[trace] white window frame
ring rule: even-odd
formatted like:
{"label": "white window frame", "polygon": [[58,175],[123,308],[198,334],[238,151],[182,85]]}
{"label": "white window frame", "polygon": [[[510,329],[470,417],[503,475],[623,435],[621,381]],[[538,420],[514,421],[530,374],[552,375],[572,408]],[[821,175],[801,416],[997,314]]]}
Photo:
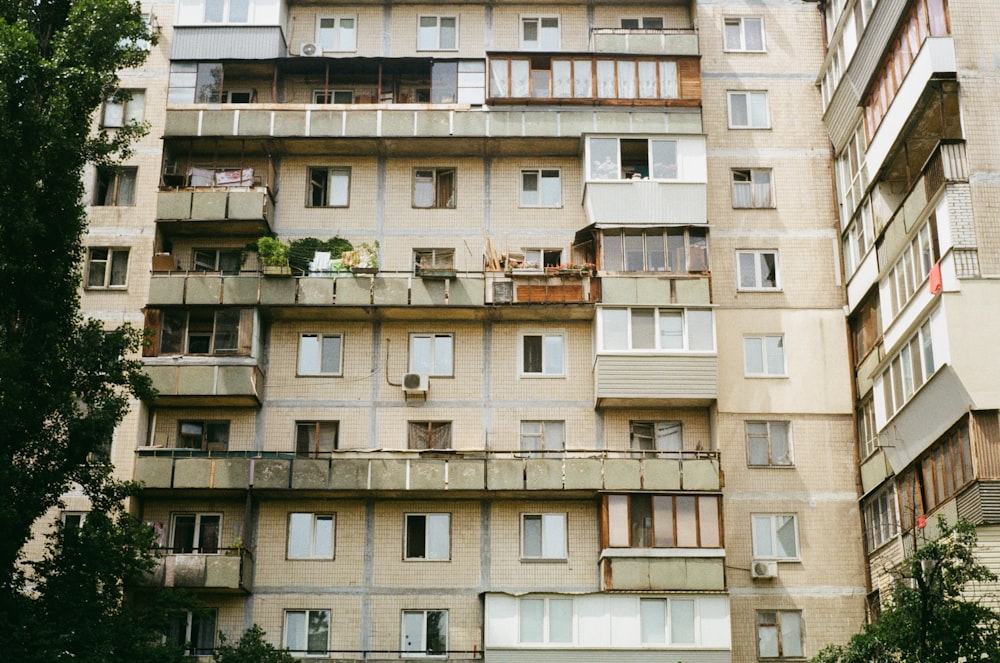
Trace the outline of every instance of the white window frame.
{"label": "white window frame", "polygon": [[[725,17],[723,20],[723,39],[725,52],[737,52],[760,53],[766,52],[766,34],[764,21],[763,17],[751,17]],[[747,47],[748,40],[747,38],[748,32],[747,27],[750,22],[756,22],[759,27],[759,35],[761,47],[759,49]],[[729,41],[727,28],[731,25],[738,25],[739,32],[738,39],[738,43],[734,44]]]}
{"label": "white window frame", "polygon": [[[639,606],[640,634],[640,642],[644,645],[677,646],[694,647],[700,640],[700,619],[699,610],[700,602],[693,597],[681,598],[652,597],[648,598],[641,597]],[[691,640],[682,640],[677,637],[677,630],[675,626],[675,617],[681,603],[691,604]],[[660,633],[662,638],[650,638],[645,628],[651,625],[647,623],[655,616],[648,613],[654,605],[659,606],[663,621]]]}
{"label": "white window frame", "polygon": [[[291,560],[331,560],[335,559],[336,527],[336,513],[289,512],[288,517],[286,559]],[[293,553],[293,535],[299,528],[308,528],[304,533],[309,535],[308,550],[305,554]],[[329,521],[329,542],[323,542],[321,538],[322,534],[317,523]],[[324,552],[327,547],[329,552]]]}
{"label": "white window frame", "polygon": [[[283,626],[283,647],[296,657],[327,657],[329,653],[329,642],[332,626],[331,611],[327,609],[297,609],[284,611]],[[326,647],[323,651],[309,650],[309,629],[310,617],[312,613],[326,614],[327,635]],[[290,614],[301,614],[304,618],[302,623],[303,631],[298,634],[307,649],[292,649],[289,636],[290,632],[289,618]]]}
{"label": "white window frame", "polygon": [[[88,247],[86,289],[94,290],[107,289],[126,289],[128,285],[128,264],[130,249],[126,247]],[[123,282],[112,282],[116,262],[123,254],[125,263],[124,278]],[[94,268],[99,265],[103,266],[103,273],[100,283],[91,283],[92,278],[99,273]],[[105,258],[95,257],[95,251],[106,251]]]}
{"label": "white window frame", "polygon": [[[783,513],[777,514],[763,514],[755,513],[751,515],[752,524],[751,528],[753,559],[772,560],[783,562],[796,562],[800,561],[801,550],[799,538],[798,514]],[[778,531],[782,525],[789,521],[786,519],[791,519],[793,530],[795,550],[788,554],[779,552]],[[758,532],[758,526],[766,523],[768,538],[766,542],[770,549],[770,555],[760,547],[765,543],[761,541]]]}
{"label": "white window frame", "polygon": [[[756,619],[758,639],[758,656],[762,659],[790,658],[799,659],[804,658],[803,642],[802,615],[801,611],[795,610],[757,610]],[[775,637],[777,648],[777,656],[770,653],[765,654],[762,649],[763,641],[761,634],[761,628],[773,628],[775,632]],[[786,631],[786,622],[794,622],[794,628],[797,635],[798,649],[786,652],[788,648],[785,644],[786,634],[790,632],[791,624]],[[774,619],[764,623],[764,614],[774,614]]]}
{"label": "white window frame", "polygon": [[354,104],[354,89],[314,89],[312,92],[312,103],[321,105],[338,104]]}
{"label": "white window frame", "polygon": [[[620,17],[620,29],[641,30],[660,30],[664,29],[664,20],[662,16],[643,16],[637,17],[634,16],[630,17]],[[646,25],[647,20],[659,24],[655,27]],[[626,26],[625,22],[634,22],[635,26]]]}
{"label": "white window frame", "polygon": [[[455,333],[448,332],[444,333],[409,333],[408,372],[422,374],[434,377],[453,377],[455,360]],[[430,341],[429,353],[426,364],[428,371],[421,371],[423,362],[415,363],[416,354],[415,343],[416,339],[426,339]],[[442,364],[445,353],[447,357],[447,365]]]}
{"label": "white window frame", "polygon": [[860,449],[860,459],[865,460],[879,448],[879,439],[875,411],[875,404],[873,396],[869,391],[868,396],[862,399],[861,405],[857,408],[856,416]]}
{"label": "white window frame", "polygon": [[[346,208],[350,207],[351,171],[351,166],[309,166],[306,173],[306,198],[305,207],[310,208]],[[316,204],[314,193],[319,186],[318,175],[323,175],[322,189],[318,192],[321,196],[321,204]],[[346,179],[346,186],[334,188],[333,184],[335,176],[338,180]],[[332,194],[338,191],[344,189],[342,198],[338,196],[335,201]]]}
{"label": "white window frame", "polygon": [[[316,17],[315,34],[315,42],[323,53],[332,52],[357,52],[358,19],[356,14],[336,14],[334,15],[320,15]],[[335,25],[326,29],[331,31],[334,43],[332,48],[325,48],[322,37],[322,21],[334,21]],[[344,20],[352,21],[352,27],[346,29],[341,25]],[[346,33],[350,34],[349,43],[345,44],[343,38]]]}
{"label": "white window frame", "polygon": [[[599,326],[598,331],[599,339],[598,352],[604,354],[615,354],[619,353],[642,354],[708,353],[713,355],[716,351],[715,338],[715,324],[714,313],[711,309],[689,308],[623,307],[613,306],[599,309]],[[653,311],[654,328],[653,330],[654,348],[633,348],[633,314],[637,311]],[[607,347],[606,320],[608,313],[614,311],[626,311],[626,326],[624,330],[626,347],[612,349]],[[692,312],[707,312],[711,317],[711,348],[691,349],[696,330],[690,326],[690,317]],[[681,336],[682,348],[661,348],[661,318],[672,317],[677,311],[681,313]]]}
{"label": "white window frame", "polygon": [[[343,333],[314,333],[306,332],[299,335],[296,369],[296,377],[314,377],[319,376],[334,377],[343,376],[344,337]],[[323,371],[325,339],[339,339],[336,361],[336,368],[332,371]],[[316,349],[315,353],[317,361],[314,367],[306,363],[310,358],[306,353],[306,339],[316,339]]]}
{"label": "white window frame", "polygon": [[[931,378],[942,363],[934,358],[932,323],[928,319],[913,333],[885,363],[885,367],[876,381],[876,386],[880,386],[885,415],[887,421],[900,411]],[[896,393],[897,387],[901,393]]]}
{"label": "white window frame", "polygon": [[[524,331],[519,334],[518,345],[518,375],[522,378],[567,378],[567,337],[565,331],[553,331],[543,330],[541,331]],[[525,365],[526,356],[525,347],[525,342],[528,337],[541,337],[541,365],[539,371],[527,371]],[[546,350],[546,340],[558,338],[560,346],[558,351],[560,354],[558,370],[549,370],[547,359],[549,358],[550,352]]]}
{"label": "white window frame", "polygon": [[[221,103],[232,104],[246,104],[254,102],[255,94],[252,89],[244,88],[240,89],[226,89],[221,92]],[[237,96],[241,97],[241,100],[236,99]]]}
{"label": "white window frame", "polygon": [[[404,513],[403,518],[403,561],[429,562],[448,562],[451,558],[451,513]],[[409,555],[409,548],[410,526],[411,518],[413,522],[423,518],[424,544],[422,556],[418,555]],[[431,545],[431,536],[441,534],[446,531],[446,538],[444,544],[435,546]]]}
{"label": "white window frame", "polygon": [[[520,557],[522,561],[566,561],[568,556],[568,515],[564,513],[521,513],[520,532],[521,536]],[[528,522],[537,523],[539,541],[537,546],[529,546],[538,550],[537,555],[532,551],[528,552],[529,542]]]}
{"label": "white window frame", "polygon": [[[778,249],[737,249],[735,253],[736,260],[737,286],[739,291],[779,291],[783,289],[783,285],[781,281],[780,256]],[[770,256],[773,262],[774,284],[768,285],[764,283],[763,271],[766,266],[765,256]],[[753,263],[753,283],[746,283],[743,278],[742,261],[747,256]]]}
{"label": "white window frame", "polygon": [[895,484],[890,484],[878,492],[866,502],[862,510],[869,553],[893,540],[900,534],[898,506]]}
{"label": "white window frame", "polygon": [[[401,657],[406,658],[415,657],[430,658],[446,658],[448,651],[449,610],[402,610],[401,615],[400,642]],[[444,652],[427,652],[427,637],[428,617],[429,613],[439,613],[443,615],[443,628]],[[408,635],[406,625],[408,615],[421,615],[421,631],[419,635],[419,642],[407,643]]]}
{"label": "white window frame", "polygon": [[[422,14],[417,16],[417,34],[416,51],[457,51],[459,47],[459,17],[457,14],[451,15],[434,15]],[[442,22],[446,19],[454,21],[454,45],[450,46],[442,46],[441,40]],[[433,35],[433,43],[423,43],[422,35]],[[423,26],[424,19],[434,19],[435,22],[434,26]]]}
{"label": "white window frame", "polygon": [[[743,336],[744,366],[744,376],[754,378],[782,378],[787,377],[787,362],[784,339],[784,334],[755,334]],[[780,350],[781,367],[779,372],[770,372],[768,358],[770,351],[769,346],[776,338],[778,342],[776,347]],[[762,372],[751,372],[749,361],[752,355],[757,354],[749,344],[752,340],[760,343],[760,352],[757,357],[762,367]]]}
{"label": "white window frame", "polygon": [[423,269],[455,269],[455,248],[450,248],[441,247],[439,248],[413,248],[413,268],[414,276],[420,276]]}
{"label": "white window frame", "polygon": [[[519,24],[519,32],[520,46],[521,50],[542,51],[558,51],[561,47],[561,23],[559,14],[522,15]],[[528,40],[525,36],[526,24],[535,22],[536,40]],[[556,20],[555,30],[555,40],[552,44],[551,26],[545,28],[542,23],[552,21]]]}
{"label": "white window frame", "polygon": [[67,510],[61,512],[60,519],[64,532],[70,529],[77,531],[83,527],[89,512],[85,511],[75,511]]}
{"label": "white window frame", "polygon": [[[556,168],[538,168],[534,169],[521,169],[519,207],[526,208],[562,208],[561,181],[561,171]],[[547,189],[544,185],[547,179],[550,183],[554,180],[556,198],[555,202],[547,202],[545,198]],[[535,191],[528,191],[525,186],[528,178],[535,177]],[[529,195],[534,197],[534,201],[528,199]]]}
{"label": "white window frame", "polygon": [[[518,645],[543,646],[551,645],[563,647],[577,642],[575,610],[574,599],[569,596],[541,596],[533,595],[518,598]],[[555,633],[552,604],[556,602],[569,604],[568,624],[564,624],[563,628],[568,627],[568,638],[557,639],[553,637]],[[541,639],[525,640],[525,626],[529,623],[539,627]],[[526,614],[528,603],[536,604],[541,602],[541,619],[538,620],[539,615],[533,614]]]}
{"label": "white window frame", "polygon": [[[729,129],[771,129],[769,105],[769,96],[767,90],[736,90],[727,92],[728,125]],[[743,98],[746,112],[746,124],[737,124],[734,120],[734,101],[738,98]],[[764,103],[764,118],[755,118],[753,110],[754,105],[751,101],[755,98],[762,98]]]}
{"label": "white window frame", "polygon": [[[411,207],[415,209],[457,209],[457,167],[423,167],[413,168],[411,179]],[[451,178],[451,189],[450,194],[446,200],[439,200],[439,180],[449,174]],[[423,201],[417,199],[418,185],[425,184],[430,181],[431,197],[429,204],[418,204]]]}
{"label": "white window frame", "polygon": [[[659,181],[678,181],[684,179],[684,154],[681,141],[676,137],[657,137],[641,136],[596,136],[588,137],[586,144],[587,167],[586,172],[587,181],[632,181],[633,177],[629,177],[622,163],[622,141],[646,141],[646,157],[645,166],[648,171],[644,179]],[[673,151],[673,162],[658,162],[657,157],[665,156],[656,149]],[[615,161],[611,162],[610,147],[614,141],[614,153]],[[603,150],[605,159],[602,161],[597,158]],[[672,148],[665,146],[672,143]]]}
{"label": "white window frame", "polygon": [[[520,426],[519,449],[527,456],[539,456],[545,458],[559,457],[566,447],[566,420],[521,420]],[[527,441],[537,440],[537,446],[531,445],[535,448],[528,448]],[[552,431],[551,438],[547,435],[547,429]]]}
{"label": "white window frame", "polygon": [[[776,207],[773,184],[773,170],[769,168],[732,168],[731,174],[733,199],[732,203],[733,209],[772,209]],[[749,204],[741,204],[745,199]],[[766,182],[759,181],[766,178]],[[737,179],[745,176],[746,179]]]}
{"label": "white window frame", "polygon": [[[766,420],[749,420],[744,423],[747,447],[747,459],[749,467],[768,467],[791,468],[795,465],[790,421]],[[787,450],[787,462],[777,462],[781,460],[775,457],[774,441],[776,437],[775,432],[779,429],[783,429]],[[767,463],[754,463],[751,448],[755,442],[765,446],[767,458]],[[764,426],[763,434],[750,428]]]}
{"label": "white window frame", "polygon": [[129,123],[142,123],[144,115],[145,89],[124,89],[119,93],[129,98],[116,101],[113,97],[106,100],[102,109],[101,120],[101,126],[105,128],[120,128]]}
{"label": "white window frame", "polygon": [[242,20],[231,20],[233,0],[218,0],[222,5],[222,16],[221,20],[215,21],[209,21],[208,16],[208,11],[209,3],[213,0],[202,0],[202,7],[203,11],[202,16],[204,25],[225,25],[229,24],[240,25],[244,25],[252,22],[254,5],[253,0],[241,0],[246,6],[246,18]]}

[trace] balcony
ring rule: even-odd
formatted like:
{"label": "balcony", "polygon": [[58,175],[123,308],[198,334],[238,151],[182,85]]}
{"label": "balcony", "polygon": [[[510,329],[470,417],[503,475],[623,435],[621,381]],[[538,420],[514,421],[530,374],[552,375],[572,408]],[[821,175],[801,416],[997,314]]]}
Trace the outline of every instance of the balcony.
{"label": "balcony", "polygon": [[190,363],[190,358],[145,358],[143,370],[152,379],[152,385],[158,392],[154,402],[157,406],[195,407],[199,406],[220,407],[259,407],[262,401],[263,373],[254,359],[199,359],[197,363]]}
{"label": "balcony", "polygon": [[690,354],[656,355],[636,353],[622,354],[597,354],[594,371],[596,407],[704,407],[715,401],[718,396],[717,376],[718,372],[718,360],[716,355]]}
{"label": "balcony", "polygon": [[[609,305],[640,305],[655,306],[669,302],[679,305],[698,306],[711,304],[710,276],[706,275],[682,273],[656,272],[642,275],[631,275],[619,273],[606,273],[601,277],[602,289],[602,303]],[[692,246],[689,265],[692,269],[705,264],[705,257]]]}
{"label": "balcony", "polygon": [[455,496],[475,496],[487,490],[520,497],[535,494],[587,496],[603,490],[716,491],[720,489],[718,453],[693,451],[632,453],[602,450],[553,452],[546,457],[524,457],[527,452],[501,452],[444,450],[431,452],[397,451],[335,452],[328,458],[310,458],[275,452],[199,452],[190,450],[146,448],[138,451],[134,479],[143,482],[145,489],[238,490],[252,489],[280,492],[293,490],[354,495],[361,491],[431,497],[443,491]]}
{"label": "balcony", "polygon": [[185,235],[190,236],[234,235],[257,236],[270,233],[270,222],[273,217],[274,200],[267,186],[249,186],[236,188],[184,188],[159,191],[157,199],[156,216],[159,230],[167,236]]}
{"label": "balcony", "polygon": [[153,586],[194,590],[210,590],[214,592],[251,592],[253,579],[253,558],[247,549],[227,549],[223,554],[181,554],[167,553],[157,558],[156,566],[145,584]]}
{"label": "balcony", "polygon": [[698,182],[675,182],[643,179],[628,180],[588,181],[585,186],[583,202],[589,224],[612,224],[625,227],[632,225],[639,226],[655,224],[707,224],[707,184]]}
{"label": "balcony", "polygon": [[657,549],[637,550],[626,550],[607,549],[602,552],[601,561],[602,590],[636,591],[647,590],[692,590],[725,590],[725,549],[692,548],[663,551]]}
{"label": "balcony", "polygon": [[602,28],[594,28],[590,34],[590,50],[596,53],[659,55],[678,56],[686,55],[695,56],[699,55],[698,35],[694,29],[682,29],[674,28],[652,29]]}
{"label": "balcony", "polygon": [[514,269],[502,276],[488,274],[486,286],[486,303],[496,306],[510,304],[592,304],[600,301],[600,279],[592,277],[590,270],[568,270]]}

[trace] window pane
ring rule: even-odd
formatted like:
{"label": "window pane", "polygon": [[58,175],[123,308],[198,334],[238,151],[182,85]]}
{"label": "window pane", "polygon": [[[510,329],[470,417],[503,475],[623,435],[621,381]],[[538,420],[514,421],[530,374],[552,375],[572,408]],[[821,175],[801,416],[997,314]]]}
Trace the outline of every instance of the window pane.
{"label": "window pane", "polygon": [[542,373],[542,336],[536,335],[527,335],[523,337],[523,367],[522,369],[524,373]]}
{"label": "window pane", "polygon": [[243,23],[247,22],[249,5],[249,0],[230,0],[230,4],[229,21],[235,23]]}
{"label": "window pane", "polygon": [[748,252],[738,253],[739,273],[739,281],[740,287],[747,288],[751,288],[756,287],[756,265],[755,254]]}
{"label": "window pane", "polygon": [[522,191],[521,206],[532,206],[538,204],[538,188],[539,173],[534,171],[522,173]]}
{"label": "window pane", "polygon": [[615,77],[615,62],[608,60],[598,60],[596,64],[597,80],[597,96],[600,98],[615,98],[616,94]]}
{"label": "window pane", "polygon": [[198,552],[209,554],[216,554],[219,550],[219,546],[220,528],[221,520],[220,516],[201,516],[199,519],[199,539]]}
{"label": "window pane", "polygon": [[695,508],[695,502],[696,498],[692,496],[675,496],[676,507],[677,547],[698,547],[698,526]]}
{"label": "window pane", "polygon": [[791,464],[791,459],[790,446],[788,440],[788,429],[787,424],[775,422],[770,424],[770,431],[772,462],[775,464]]}
{"label": "window pane", "polygon": [[573,601],[570,599],[549,599],[549,642],[554,643],[572,643],[573,627]]}
{"label": "window pane", "polygon": [[542,556],[542,516],[538,515],[525,515],[522,519],[522,543],[523,555],[527,557],[538,557]]}
{"label": "window pane", "polygon": [[645,236],[646,252],[646,269],[650,271],[664,271],[666,267],[666,263],[663,234],[658,233],[653,234],[648,234]]}
{"label": "window pane", "polygon": [[294,652],[301,651],[305,651],[305,612],[297,611],[295,612],[287,612],[285,616],[285,643],[287,648]]}
{"label": "window pane", "polygon": [[605,309],[601,311],[603,348],[605,350],[628,350],[628,323],[629,313],[627,309]]}
{"label": "window pane", "polygon": [[341,341],[341,336],[324,336],[322,339],[322,351],[321,372],[326,373],[340,373]]}
{"label": "window pane", "polygon": [[667,99],[678,97],[677,66],[677,62],[660,62],[660,98]]}
{"label": "window pane", "polygon": [[410,372],[427,375],[431,373],[431,352],[432,342],[430,337],[426,336],[412,336],[411,341]]}
{"label": "window pane", "polygon": [[521,599],[519,603],[520,607],[520,642],[525,643],[540,643],[544,641],[544,634],[543,630],[544,620],[544,599]]}
{"label": "window pane", "polygon": [[680,311],[660,311],[659,321],[660,327],[660,349],[683,349],[684,345],[683,328],[683,313]]}
{"label": "window pane", "polygon": [[331,169],[329,172],[329,199],[328,204],[331,206],[347,206],[349,198],[349,171],[344,169]]}
{"label": "window pane", "polygon": [[[431,67],[431,103],[455,103],[457,99],[458,64],[454,62],[432,62]],[[439,197],[436,203],[439,207],[443,205],[443,199]],[[443,175],[439,172],[439,178]]]}
{"label": "window pane", "polygon": [[753,516],[752,522],[753,530],[754,555],[758,557],[766,558],[774,556],[774,551],[772,547],[771,530],[771,516]]}
{"label": "window pane", "polygon": [[538,45],[533,42],[537,42],[538,38],[538,19],[524,19],[522,22],[523,41],[527,43],[532,43],[529,45]]}
{"label": "window pane", "polygon": [[761,263],[760,266],[760,282],[762,287],[773,288],[777,286],[776,279],[776,256],[774,253],[767,252],[760,254]]}
{"label": "window pane", "polygon": [[622,238],[621,234],[613,233],[604,234],[603,269],[609,271],[623,271],[623,251]]}
{"label": "window pane", "polygon": [[750,95],[752,126],[757,127],[767,127],[769,123],[767,113],[767,100],[766,93],[751,93]]}
{"label": "window pane", "polygon": [[330,615],[328,611],[322,610],[312,610],[307,612],[309,620],[307,648],[310,653],[326,653],[328,647],[329,621]]}
{"label": "window pane", "polygon": [[542,171],[541,188],[541,205],[549,207],[554,207],[561,205],[561,194],[560,175],[559,171],[546,170]]}
{"label": "window pane", "polygon": [[441,24],[440,35],[440,49],[455,49],[457,44],[457,19],[453,17],[442,17],[440,20]]}
{"label": "window pane", "polygon": [[646,644],[666,644],[665,630],[666,614],[666,601],[661,599],[640,599],[640,613],[641,643]]}
{"label": "window pane", "polygon": [[657,98],[657,82],[656,78],[657,72],[657,67],[655,62],[651,61],[640,61],[638,64],[638,74],[639,78],[638,97],[645,99],[652,99]]}
{"label": "window pane", "polygon": [[785,373],[784,365],[783,342],[783,337],[777,336],[770,336],[765,338],[767,357],[767,373],[773,375],[781,375]]}
{"label": "window pane", "polygon": [[564,514],[544,514],[542,518],[544,538],[544,548],[543,553],[546,558],[566,558],[566,523]]}
{"label": "window pane", "polygon": [[730,125],[736,127],[744,127],[749,125],[749,113],[747,103],[747,95],[744,93],[732,93],[729,95],[730,113]]}
{"label": "window pane", "polygon": [[427,550],[429,559],[448,559],[450,555],[450,544],[449,539],[450,535],[449,520],[449,514],[432,514],[427,516]]}
{"label": "window pane", "polygon": [[762,19],[758,18],[743,18],[744,28],[744,33],[746,44],[746,50],[755,51],[759,51],[763,50],[763,30]]}
{"label": "window pane", "polygon": [[572,88],[572,66],[570,60],[553,60],[551,64],[552,68],[552,73],[553,89],[552,93],[553,97],[562,98],[570,97]]}
{"label": "window pane", "polygon": [[803,656],[801,637],[801,621],[800,614],[796,612],[780,612],[781,620],[781,632],[782,656],[787,657],[799,657]]}
{"label": "window pane", "polygon": [[448,613],[445,611],[427,611],[427,618],[426,651],[427,655],[437,655],[444,654],[447,650]]}
{"label": "window pane", "polygon": [[235,352],[238,348],[238,332],[241,313],[239,309],[228,309],[216,312],[213,344],[215,353],[228,352]]}
{"label": "window pane", "polygon": [[617,61],[618,79],[618,97],[624,99],[632,99],[636,98],[636,66],[634,61]]}
{"label": "window pane", "polygon": [[312,522],[313,514],[305,513],[292,513],[290,516],[289,527],[288,556],[291,558],[304,558],[310,556],[310,546]]}
{"label": "window pane", "polygon": [[302,375],[309,375],[318,373],[321,364],[320,359],[320,339],[318,335],[312,334],[309,334],[300,336],[298,373]]}
{"label": "window pane", "polygon": [[654,496],[652,499],[652,506],[654,514],[654,547],[673,547],[675,544],[674,534],[673,497],[665,496]]}
{"label": "window pane", "polygon": [[324,558],[333,558],[334,529],[334,520],[332,516],[317,516],[315,528],[315,543],[314,556]]}
{"label": "window pane", "polygon": [[668,271],[675,273],[685,270],[687,262],[685,258],[686,253],[684,232],[682,229],[667,229],[667,249]]}
{"label": "window pane", "polygon": [[609,537],[609,545],[613,547],[626,547],[629,545],[628,522],[628,497],[623,495],[612,495],[607,497],[608,511]]}
{"label": "window pane", "polygon": [[574,97],[581,98],[588,98],[592,96],[592,65],[590,60],[573,60],[574,84]]}
{"label": "window pane", "polygon": [[671,421],[669,422],[657,422],[655,425],[655,449],[661,451],[680,451],[682,447],[682,426],[680,422]]}
{"label": "window pane", "polygon": [[545,346],[544,351],[545,369],[545,373],[551,375],[561,375],[563,372],[563,337],[556,335],[546,335],[544,339]]}
{"label": "window pane", "polygon": [[635,309],[631,311],[632,334],[631,335],[631,346],[633,350],[642,349],[655,349],[655,315],[656,311],[653,309]]}
{"label": "window pane", "polygon": [[105,276],[107,267],[108,249],[91,249],[90,258],[91,258],[88,276],[88,286],[95,287],[101,287],[105,285]]}
{"label": "window pane", "polygon": [[724,34],[725,48],[728,50],[738,50],[741,46],[741,32],[739,19],[726,19],[724,26]]}
{"label": "window pane", "polygon": [[671,644],[693,644],[695,641],[695,625],[694,600],[670,600],[670,607]]}
{"label": "window pane", "polygon": [[650,142],[650,147],[653,164],[653,168],[652,177],[656,179],[676,179],[678,176],[677,145],[676,141],[655,140]]}
{"label": "window pane", "polygon": [[618,141],[614,138],[594,138],[589,141],[591,165],[590,174],[590,179],[620,179],[618,160]]}
{"label": "window pane", "polygon": [[625,271],[644,271],[644,260],[643,237],[642,232],[632,231],[626,231],[624,238],[624,249]]}
{"label": "window pane", "polygon": [[433,351],[434,364],[433,375],[452,375],[453,371],[453,337],[446,335],[434,336],[434,353]]}
{"label": "window pane", "polygon": [[700,543],[701,547],[720,547],[718,507],[719,503],[717,497],[706,496],[702,496],[698,498],[698,508]]}
{"label": "window pane", "polygon": [[511,97],[528,97],[530,86],[529,82],[530,74],[529,62],[526,60],[513,60],[511,63]]}
{"label": "window pane", "polygon": [[427,50],[436,48],[437,36],[437,17],[429,16],[423,16],[419,18],[418,41],[417,50]]}
{"label": "window pane", "polygon": [[776,537],[778,548],[778,555],[784,557],[797,557],[797,553],[795,531],[795,519],[791,516],[778,516],[775,520],[777,526]]}
{"label": "window pane", "polygon": [[761,658],[769,657],[773,658],[779,655],[777,628],[774,626],[758,626],[759,652]]}

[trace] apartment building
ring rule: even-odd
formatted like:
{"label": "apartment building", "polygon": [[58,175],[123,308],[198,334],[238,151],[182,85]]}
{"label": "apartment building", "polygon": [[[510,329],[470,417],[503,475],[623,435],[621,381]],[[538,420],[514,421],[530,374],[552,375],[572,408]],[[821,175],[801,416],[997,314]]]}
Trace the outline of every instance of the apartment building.
{"label": "apartment building", "polygon": [[[90,230],[82,301],[86,312],[112,323],[131,322],[148,330],[144,364],[160,394],[129,413],[111,449],[120,475],[145,482],[134,512],[160,531],[161,563],[150,582],[197,592],[210,610],[179,617],[169,638],[188,643],[192,656],[207,656],[220,630],[235,638],[253,622],[296,656],[339,659],[553,660],[728,662],[808,658],[829,642],[843,641],[862,625],[867,591],[856,475],[852,374],[840,248],[853,216],[831,184],[830,118],[839,111],[835,145],[855,136],[852,103],[817,85],[824,63],[824,13],[808,0],[662,0],[656,3],[185,0],[144,5],[161,37],[144,68],[121,74],[132,100],[100,111],[103,127],[142,118],[152,129],[123,168],[87,173]],[[256,254],[256,240],[346,239],[377,258],[353,272],[321,250],[293,269],[268,270]],[[928,315],[908,312],[864,366],[894,371],[891,353],[906,349]],[[956,261],[942,279],[961,311],[988,296],[983,280],[960,280]],[[857,311],[876,282],[875,251],[849,273],[850,304]],[[944,295],[920,299],[921,311],[937,310],[927,323],[944,330]],[[926,98],[957,104],[945,83],[927,88]],[[866,461],[869,493],[890,475],[889,459],[875,481]],[[955,414],[966,430],[982,430],[979,415]],[[900,221],[897,255],[917,227]],[[957,165],[958,143],[948,136],[948,168]],[[885,147],[887,162],[909,152],[906,145]],[[996,264],[980,236],[979,265]],[[969,184],[948,210],[967,209]],[[68,519],[86,507],[68,498]]]}

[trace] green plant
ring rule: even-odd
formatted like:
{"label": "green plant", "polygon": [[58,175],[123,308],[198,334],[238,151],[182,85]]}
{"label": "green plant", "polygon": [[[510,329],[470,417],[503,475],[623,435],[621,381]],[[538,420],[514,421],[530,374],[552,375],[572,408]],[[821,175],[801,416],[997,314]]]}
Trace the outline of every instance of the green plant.
{"label": "green plant", "polygon": [[341,256],[342,264],[347,267],[351,267],[371,269],[378,269],[378,251],[380,247],[378,239],[371,243],[363,242],[358,247],[351,251],[344,252]]}
{"label": "green plant", "polygon": [[257,251],[262,264],[266,266],[287,266],[290,246],[272,237],[265,236],[258,239],[257,246]]}
{"label": "green plant", "polygon": [[291,241],[289,248],[288,261],[291,267],[298,272],[307,272],[316,252],[329,252],[332,260],[340,259],[345,252],[349,252],[353,247],[348,240],[335,236],[327,240],[320,240],[314,237],[307,237]]}
{"label": "green plant", "polygon": [[219,632],[220,646],[214,651],[213,660],[217,663],[292,663],[296,660],[287,652],[276,648],[264,639],[265,632],[255,623],[244,632],[239,641],[234,645],[229,643],[224,633]]}

